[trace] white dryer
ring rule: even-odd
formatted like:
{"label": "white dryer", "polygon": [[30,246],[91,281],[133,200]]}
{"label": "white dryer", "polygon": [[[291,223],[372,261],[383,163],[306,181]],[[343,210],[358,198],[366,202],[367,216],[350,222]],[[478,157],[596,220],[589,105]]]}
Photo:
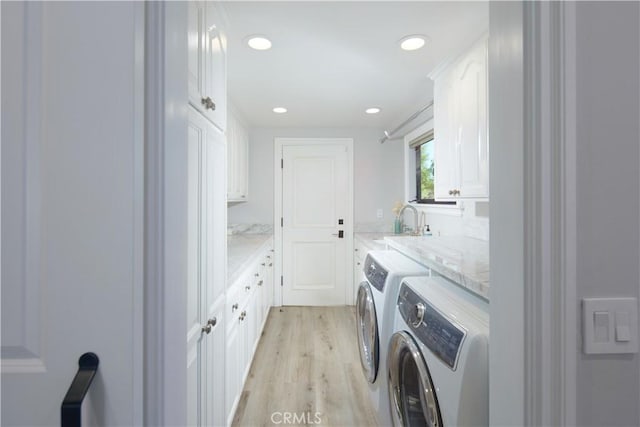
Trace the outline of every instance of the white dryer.
{"label": "white dryer", "polygon": [[396,251],[370,251],[365,259],[363,268],[366,280],[359,284],[356,302],[356,320],[360,358],[364,374],[369,384],[371,399],[381,425],[390,425],[391,421],[388,402],[387,370],[386,366],[388,342],[393,331],[393,320],[399,286],[403,278],[409,276],[418,276],[430,274],[430,270]]}
{"label": "white dryer", "polygon": [[388,380],[390,410],[394,426],[487,426],[489,422],[489,386],[488,363],[489,329],[488,303],[468,293],[442,277],[418,277],[405,279],[399,289],[395,319],[395,331],[390,340],[388,352]]}

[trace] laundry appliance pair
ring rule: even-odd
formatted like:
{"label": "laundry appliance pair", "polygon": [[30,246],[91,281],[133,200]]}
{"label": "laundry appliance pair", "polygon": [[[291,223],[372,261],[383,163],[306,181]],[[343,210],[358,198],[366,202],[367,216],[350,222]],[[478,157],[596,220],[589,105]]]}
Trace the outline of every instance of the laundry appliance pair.
{"label": "laundry appliance pair", "polygon": [[396,251],[370,251],[364,262],[365,280],[359,285],[356,304],[356,320],[361,362],[364,374],[369,384],[370,396],[381,426],[431,426],[488,425],[488,304],[420,264]]}

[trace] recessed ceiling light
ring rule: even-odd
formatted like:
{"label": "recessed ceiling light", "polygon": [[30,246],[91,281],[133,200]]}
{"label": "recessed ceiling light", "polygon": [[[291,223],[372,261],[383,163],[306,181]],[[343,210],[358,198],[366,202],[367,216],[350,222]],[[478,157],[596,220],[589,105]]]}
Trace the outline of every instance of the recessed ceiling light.
{"label": "recessed ceiling light", "polygon": [[425,45],[426,39],[425,41],[425,36],[419,35],[411,35],[403,38],[400,42],[400,46],[403,50],[407,51],[411,51],[416,50],[421,48]]}
{"label": "recessed ceiling light", "polygon": [[274,109],[273,107],[273,112],[279,114],[286,113],[287,111],[287,109],[283,107],[275,107]]}
{"label": "recessed ceiling light", "polygon": [[252,48],[256,50],[266,50],[271,49],[272,45],[271,41],[264,36],[260,35],[250,36],[247,40],[247,44]]}
{"label": "recessed ceiling light", "polygon": [[367,109],[364,111],[368,114],[376,114],[380,112],[381,110],[380,108],[376,107],[372,107]]}

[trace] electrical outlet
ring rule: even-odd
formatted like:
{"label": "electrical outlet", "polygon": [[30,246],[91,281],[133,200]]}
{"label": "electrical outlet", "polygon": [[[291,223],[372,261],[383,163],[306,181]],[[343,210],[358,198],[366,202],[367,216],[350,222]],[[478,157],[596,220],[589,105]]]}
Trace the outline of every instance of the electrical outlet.
{"label": "electrical outlet", "polygon": [[382,219],[383,217],[383,210],[382,208],[378,208],[377,211],[377,217],[378,219]]}

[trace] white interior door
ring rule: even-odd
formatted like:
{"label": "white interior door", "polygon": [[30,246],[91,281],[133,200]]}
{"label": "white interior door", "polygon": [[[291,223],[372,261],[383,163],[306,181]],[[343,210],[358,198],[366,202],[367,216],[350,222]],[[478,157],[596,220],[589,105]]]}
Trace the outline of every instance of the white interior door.
{"label": "white interior door", "polygon": [[144,35],[144,5],[133,2],[19,2],[2,4],[2,141],[1,145],[2,337],[2,425],[60,425],[61,403],[78,369],[78,357],[88,351],[98,355],[100,363],[82,410],[85,425],[143,425],[143,389],[143,229],[142,224],[145,194],[143,188],[143,86],[135,82],[142,82],[144,57],[137,35]]}
{"label": "white interior door", "polygon": [[321,144],[284,145],[282,151],[282,246],[283,305],[343,305],[347,303],[346,288],[349,281],[347,273],[347,243],[351,236],[351,201],[348,144],[337,142],[325,141]]}

